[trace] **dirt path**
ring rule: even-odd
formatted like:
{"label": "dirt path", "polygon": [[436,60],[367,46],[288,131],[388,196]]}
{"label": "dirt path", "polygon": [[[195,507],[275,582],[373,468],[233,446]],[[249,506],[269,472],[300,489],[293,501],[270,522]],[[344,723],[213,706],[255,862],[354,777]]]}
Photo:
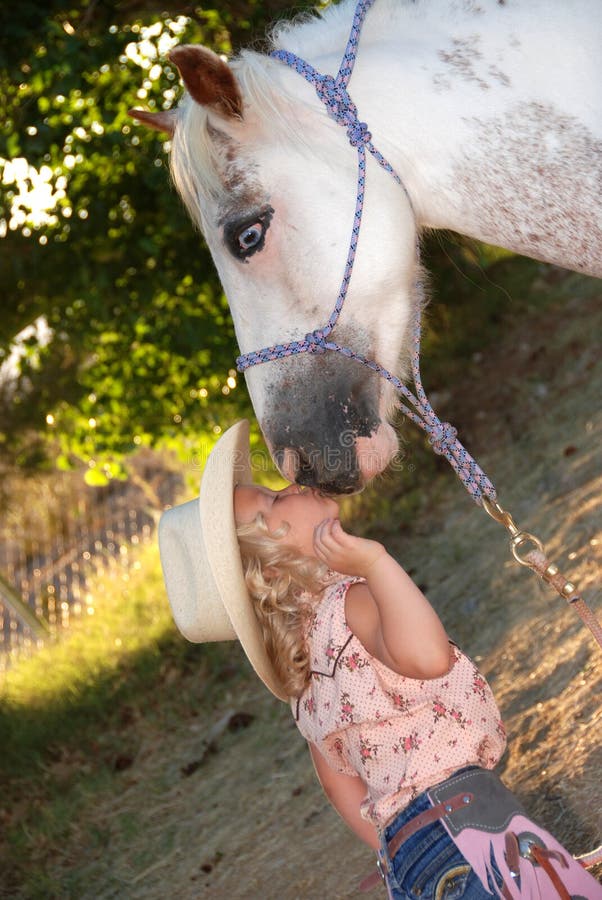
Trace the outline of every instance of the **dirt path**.
{"label": "dirt path", "polygon": [[[287,710],[251,679],[243,690],[227,693],[207,718],[187,717],[169,734],[149,734],[137,757],[135,778],[124,777],[122,792],[94,809],[94,820],[114,823],[105,845],[80,853],[78,864],[87,868],[89,886],[77,899],[260,898],[264,900],[338,900],[358,896],[357,881],[372,866],[372,856],[351,836],[327,805],[316,783],[306,750]],[[441,468],[430,505],[418,515],[410,537],[398,534],[391,547],[426,589],[453,636],[478,662],[492,684],[509,729],[509,749],[501,765],[506,782],[521,795],[528,807],[576,853],[602,840],[602,753],[598,738],[602,709],[602,656],[572,610],[511,561],[503,530],[469,502],[448,471]],[[492,352],[467,364],[466,383],[456,385],[441,414],[450,417],[499,488],[501,501],[524,527],[540,535],[552,557],[575,579],[602,615],[599,586],[602,558],[602,475],[599,452],[602,441],[602,361],[593,337],[602,334],[601,297],[576,295],[564,308],[531,315],[526,323],[517,323]],[[224,731],[202,763],[195,768],[209,731],[230,709],[254,716],[248,727]],[[56,860],[55,878],[62,872],[67,897],[71,856]],[[92,811],[83,810],[81,828],[86,831]]]}

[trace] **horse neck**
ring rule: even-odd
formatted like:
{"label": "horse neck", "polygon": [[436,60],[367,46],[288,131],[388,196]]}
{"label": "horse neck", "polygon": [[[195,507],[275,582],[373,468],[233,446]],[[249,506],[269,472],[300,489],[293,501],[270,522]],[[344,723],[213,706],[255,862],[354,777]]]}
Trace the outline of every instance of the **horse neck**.
{"label": "horse neck", "polygon": [[[456,91],[451,103],[449,93],[438,89],[438,80],[443,84],[446,75],[436,73],[446,68],[438,56],[451,44],[460,48],[474,39],[474,18],[456,14],[452,20],[445,22],[446,11],[439,2],[421,0],[411,8],[397,0],[378,0],[368,13],[362,29],[354,70],[348,87],[362,121],[367,121],[375,145],[391,163],[402,179],[412,199],[418,226],[461,229],[458,221],[457,198],[453,189],[453,173],[456,159],[464,154],[467,129],[458,127],[458,117],[466,111],[462,97]],[[292,51],[324,74],[335,75],[343,58],[357,0],[346,0],[336,6],[330,6],[321,19],[306,22],[277,34],[274,47]],[[289,81],[290,88],[307,103],[307,85],[296,74]],[[459,48],[457,68],[462,68]]]}
{"label": "horse neck", "polygon": [[[546,190],[546,174],[531,163],[550,109],[558,114],[554,141],[566,128],[567,114],[595,130],[595,123],[587,121],[588,109],[595,110],[594,85],[574,78],[580,64],[569,48],[586,49],[594,59],[595,38],[592,17],[582,16],[586,26],[579,26],[580,14],[534,0],[527,9],[512,9],[493,0],[483,0],[477,5],[442,4],[426,0],[413,4],[378,0],[366,17],[349,91],[359,110],[360,119],[367,121],[375,144],[399,173],[412,200],[418,227],[447,228],[536,257],[580,268],[579,260],[563,257],[564,250],[544,241],[535,247],[529,239],[539,226],[536,194]],[[340,64],[355,4],[350,0],[335,9],[334,19],[312,24],[314,50],[304,56],[322,72],[335,74]],[[554,199],[558,215],[575,215],[575,209],[562,208],[562,197],[571,193],[572,185],[560,182]],[[521,204],[520,192],[533,185],[532,199]],[[552,57],[554,62],[542,76],[538,68]],[[569,166],[562,172],[559,180],[572,178]],[[303,42],[291,49],[303,57]],[[507,137],[523,132],[511,147]],[[545,14],[547,28],[542,34],[541,17]],[[579,0],[576,6],[586,9],[588,0]]]}

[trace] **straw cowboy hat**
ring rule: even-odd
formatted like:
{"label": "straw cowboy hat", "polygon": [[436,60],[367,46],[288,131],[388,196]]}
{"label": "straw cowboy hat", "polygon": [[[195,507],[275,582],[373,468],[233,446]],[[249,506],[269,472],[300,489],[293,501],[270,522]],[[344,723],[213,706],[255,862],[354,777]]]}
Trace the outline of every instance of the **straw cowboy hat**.
{"label": "straw cowboy hat", "polygon": [[199,498],[167,510],[161,518],[159,526],[159,546],[165,584],[174,619],[183,636],[192,642],[239,640],[255,671],[274,695],[285,702],[289,699],[274,671],[266,653],[259,624],[253,610],[253,604],[245,583],[236,531],[233,503],[234,488],[238,484],[253,484],[249,448],[249,422],[243,419],[226,431],[211,451],[203,473]]}

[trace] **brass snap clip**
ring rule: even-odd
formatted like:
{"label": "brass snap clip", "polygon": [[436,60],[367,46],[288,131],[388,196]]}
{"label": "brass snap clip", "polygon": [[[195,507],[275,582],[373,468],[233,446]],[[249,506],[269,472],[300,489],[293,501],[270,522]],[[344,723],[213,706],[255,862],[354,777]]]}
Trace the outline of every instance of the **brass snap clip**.
{"label": "brass snap clip", "polygon": [[[510,543],[513,556],[520,565],[532,567],[532,563],[528,560],[528,552],[532,552],[533,547],[540,553],[544,552],[543,544],[536,536],[519,528],[510,513],[502,508],[497,501],[493,502],[487,498],[483,498],[483,506],[488,515],[505,527],[510,535]],[[524,548],[531,546],[530,551]]]}
{"label": "brass snap clip", "polygon": [[489,516],[504,526],[510,535],[510,547],[515,560],[521,565],[532,569],[545,581],[550,584],[566,599],[571,598],[576,594],[576,588],[574,584],[564,578],[559,571],[558,567],[547,559],[543,544],[538,537],[518,527],[510,513],[502,508],[500,504],[485,497],[482,502],[483,507]]}

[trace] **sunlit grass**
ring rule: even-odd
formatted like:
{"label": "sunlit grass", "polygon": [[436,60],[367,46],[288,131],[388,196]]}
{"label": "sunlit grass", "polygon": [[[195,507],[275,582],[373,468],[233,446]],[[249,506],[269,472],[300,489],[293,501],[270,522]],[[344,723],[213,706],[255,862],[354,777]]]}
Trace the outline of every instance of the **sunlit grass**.
{"label": "sunlit grass", "polygon": [[29,763],[43,753],[46,743],[68,738],[93,711],[102,713],[112,695],[117,694],[126,671],[137,668],[136,659],[145,658],[145,666],[152,665],[153,657],[158,661],[161,645],[173,639],[174,631],[162,582],[157,550],[153,545],[142,550],[134,568],[127,573],[117,569],[115,575],[96,579],[90,586],[93,597],[93,615],[86,614],[80,619],[72,619],[73,625],[57,642],[51,643],[3,674],[0,686],[0,720],[5,737],[0,769],[10,760],[12,775],[25,759]]}
{"label": "sunlit grass", "polygon": [[[89,585],[94,597],[94,614],[78,620],[64,636],[3,674],[0,686],[0,821],[3,838],[0,844],[0,895],[45,898],[76,896],[44,872],[50,847],[54,857],[68,841],[77,841],[78,822],[83,812],[119,789],[119,781],[134,762],[146,742],[168,733],[183,716],[194,715],[215,696],[215,689],[248,674],[237,645],[193,645],[184,640],[173,625],[162,579],[157,547],[153,544],[140,550],[136,566],[128,572],[96,579]],[[101,852],[110,838],[112,824],[100,822],[85,831],[86,849]],[[19,894],[10,892],[17,885]]]}
{"label": "sunlit grass", "polygon": [[0,778],[10,779],[17,789],[22,779],[35,781],[49,761],[54,762],[75,751],[100,755],[110,770],[121,752],[111,747],[110,729],[120,730],[124,722],[144,716],[169,718],[171,706],[195,704],[195,697],[175,689],[176,676],[194,670],[210,695],[214,671],[219,678],[222,655],[227,657],[227,651],[216,645],[200,646],[185,642],[174,627],[163,584],[157,547],[153,545],[141,550],[135,567],[126,575],[99,578],[91,584],[94,601],[94,614],[81,619],[57,642],[48,645],[4,674],[0,686]]}

